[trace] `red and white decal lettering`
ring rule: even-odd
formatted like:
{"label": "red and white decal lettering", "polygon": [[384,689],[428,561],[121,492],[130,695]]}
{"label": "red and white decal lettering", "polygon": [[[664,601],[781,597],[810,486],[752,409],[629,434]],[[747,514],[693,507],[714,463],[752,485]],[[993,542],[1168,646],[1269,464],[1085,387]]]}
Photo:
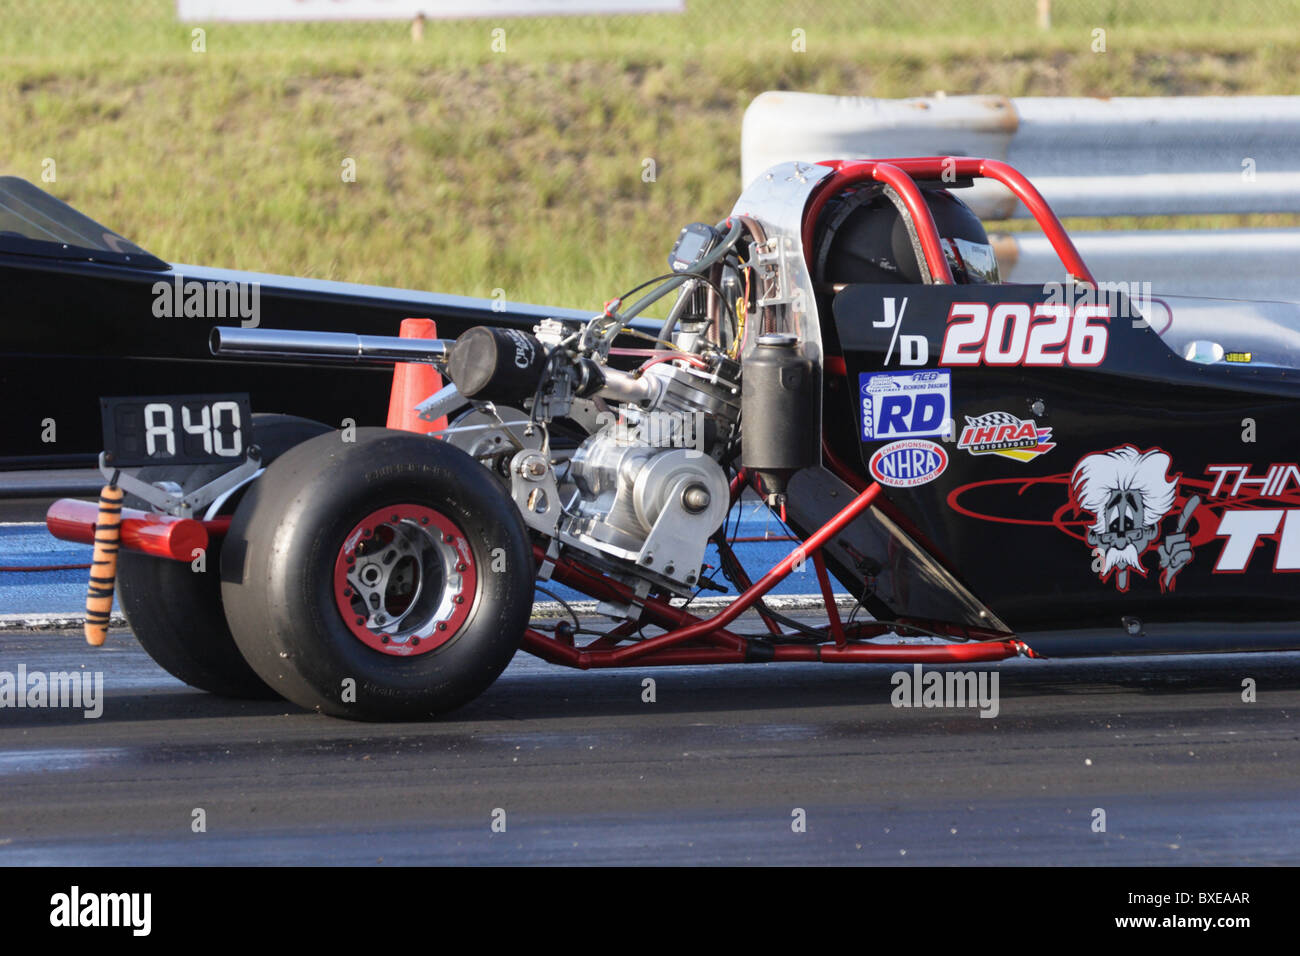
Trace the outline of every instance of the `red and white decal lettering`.
{"label": "red and white decal lettering", "polygon": [[1295,510],[1289,510],[1282,533],[1278,541],[1277,550],[1274,567],[1274,571],[1300,571],[1300,513]]}
{"label": "red and white decal lettering", "polygon": [[1238,498],[1244,491],[1254,498],[1278,498],[1291,489],[1300,490],[1300,466],[1294,463],[1275,463],[1270,465],[1263,475],[1255,476],[1250,474],[1252,466],[1248,464],[1210,464],[1205,470],[1216,477],[1211,492],[1212,497],[1223,495],[1230,498]]}
{"label": "red and white decal lettering", "polygon": [[992,307],[981,302],[956,302],[951,306],[940,358],[941,366],[1070,366],[1093,367],[1100,365],[1107,355],[1110,314],[1105,304],[1082,304],[1073,309],[1063,304],[999,303]]}
{"label": "red and white decal lettering", "polygon": [[1021,364],[1024,358],[1030,323],[1030,307],[1024,303],[1000,303],[991,312],[984,355],[986,363],[993,366],[1012,366]]}
{"label": "red and white decal lettering", "polygon": [[978,302],[958,303],[951,305],[940,361],[940,365],[979,365],[981,356],[980,350],[986,338],[989,324],[989,308],[987,304]]}
{"label": "red and white decal lettering", "polygon": [[1218,572],[1244,572],[1255,550],[1260,536],[1275,534],[1285,513],[1280,509],[1264,510],[1238,510],[1225,512],[1221,518],[1217,534],[1227,538],[1214,570]]}
{"label": "red and white decal lettering", "polygon": [[1077,307],[1072,318],[1066,360],[1066,364],[1074,366],[1099,366],[1106,356],[1108,343],[1109,321],[1109,310],[1106,305],[1096,304],[1085,304]]}
{"label": "red and white decal lettering", "polygon": [[1024,364],[1031,366],[1061,366],[1065,360],[1064,348],[1069,336],[1071,317],[1071,309],[1067,304],[1044,304],[1035,305]]}
{"label": "red and white decal lettering", "polygon": [[1274,571],[1300,571],[1300,509],[1263,509],[1259,510],[1227,510],[1220,520],[1217,536],[1227,538],[1214,569],[1215,573],[1242,573],[1247,569],[1258,547],[1260,539],[1276,535],[1280,528],[1282,533],[1277,536]]}

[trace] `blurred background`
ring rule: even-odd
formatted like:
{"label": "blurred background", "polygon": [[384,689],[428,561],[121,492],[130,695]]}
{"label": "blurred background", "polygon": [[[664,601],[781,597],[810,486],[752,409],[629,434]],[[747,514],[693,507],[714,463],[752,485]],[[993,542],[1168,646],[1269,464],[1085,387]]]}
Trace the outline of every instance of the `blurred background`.
{"label": "blurred background", "polygon": [[[683,223],[724,217],[740,189],[740,120],[749,101],[767,89],[875,97],[973,93],[1024,96],[1295,94],[1300,66],[1300,0],[1055,0],[784,0],[686,0],[680,13],[249,23],[179,19],[176,0],[0,0],[1,172],[29,179],[166,260],[481,296],[499,288],[508,300],[589,309],[664,267],[663,256]],[[1295,215],[1202,216],[1195,227],[1298,225]],[[1161,228],[1159,217],[1067,221],[1072,228]],[[1105,52],[1096,51],[1096,30],[1105,30]],[[184,0],[217,9],[220,0]]]}

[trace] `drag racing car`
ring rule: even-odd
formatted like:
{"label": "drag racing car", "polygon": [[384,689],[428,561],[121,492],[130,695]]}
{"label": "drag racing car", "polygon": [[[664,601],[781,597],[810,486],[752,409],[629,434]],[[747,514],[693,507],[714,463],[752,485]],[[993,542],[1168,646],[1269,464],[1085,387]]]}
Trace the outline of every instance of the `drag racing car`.
{"label": "drag racing car", "polygon": [[[960,156],[777,165],[746,188],[724,220],[684,226],[668,255],[668,270],[581,320],[548,316],[529,329],[475,326],[453,340],[220,326],[211,331],[211,352],[232,361],[395,365],[436,370],[443,380],[411,404],[430,431],[334,426],[250,409],[246,394],[105,398],[102,503],[57,501],[46,522],[57,536],[97,541],[91,633],[101,640],[114,584],[139,642],[171,674],[215,694],[279,696],[341,718],[418,719],[450,710],[482,694],[520,649],[574,669],[765,662],[960,663],[1078,655],[1279,649],[1300,647],[1295,580],[1300,568],[1300,460],[1295,421],[1300,404],[1300,305],[1163,297],[1097,282],[1035,187],[1006,163]],[[981,177],[1003,182],[1030,210],[1062,260],[1059,279],[1039,285],[1001,284],[988,236],[959,193]],[[745,568],[733,544],[729,520],[743,496],[760,499],[796,542],[773,568]],[[532,620],[535,589],[552,581],[589,597],[608,626]],[[810,626],[764,599],[783,578],[807,566],[824,601],[824,618]],[[705,589],[734,598],[711,616],[694,613],[691,602]]]}

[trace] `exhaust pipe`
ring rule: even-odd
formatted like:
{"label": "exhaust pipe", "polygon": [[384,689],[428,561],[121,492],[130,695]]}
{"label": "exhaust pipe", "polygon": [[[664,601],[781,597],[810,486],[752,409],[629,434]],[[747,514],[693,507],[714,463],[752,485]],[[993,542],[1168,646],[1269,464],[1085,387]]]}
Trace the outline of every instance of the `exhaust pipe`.
{"label": "exhaust pipe", "polygon": [[406,362],[425,363],[442,362],[452,340],[407,338],[299,330],[258,329],[237,327],[214,327],[210,335],[210,349],[213,355],[232,357],[378,365]]}

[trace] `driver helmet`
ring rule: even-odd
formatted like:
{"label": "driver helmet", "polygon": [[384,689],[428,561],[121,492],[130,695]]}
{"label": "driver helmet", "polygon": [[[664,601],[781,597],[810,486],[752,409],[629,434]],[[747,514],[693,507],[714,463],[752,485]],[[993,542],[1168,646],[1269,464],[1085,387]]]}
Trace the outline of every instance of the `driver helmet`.
{"label": "driver helmet", "polygon": [[[818,270],[823,281],[838,283],[924,283],[921,267],[923,255],[910,218],[901,215],[892,198],[880,187],[869,187],[830,203],[823,220],[826,224],[821,243]],[[965,203],[946,189],[922,188],[922,194],[933,217],[955,281],[962,284],[996,284],[1001,282],[996,257],[981,221]]]}

